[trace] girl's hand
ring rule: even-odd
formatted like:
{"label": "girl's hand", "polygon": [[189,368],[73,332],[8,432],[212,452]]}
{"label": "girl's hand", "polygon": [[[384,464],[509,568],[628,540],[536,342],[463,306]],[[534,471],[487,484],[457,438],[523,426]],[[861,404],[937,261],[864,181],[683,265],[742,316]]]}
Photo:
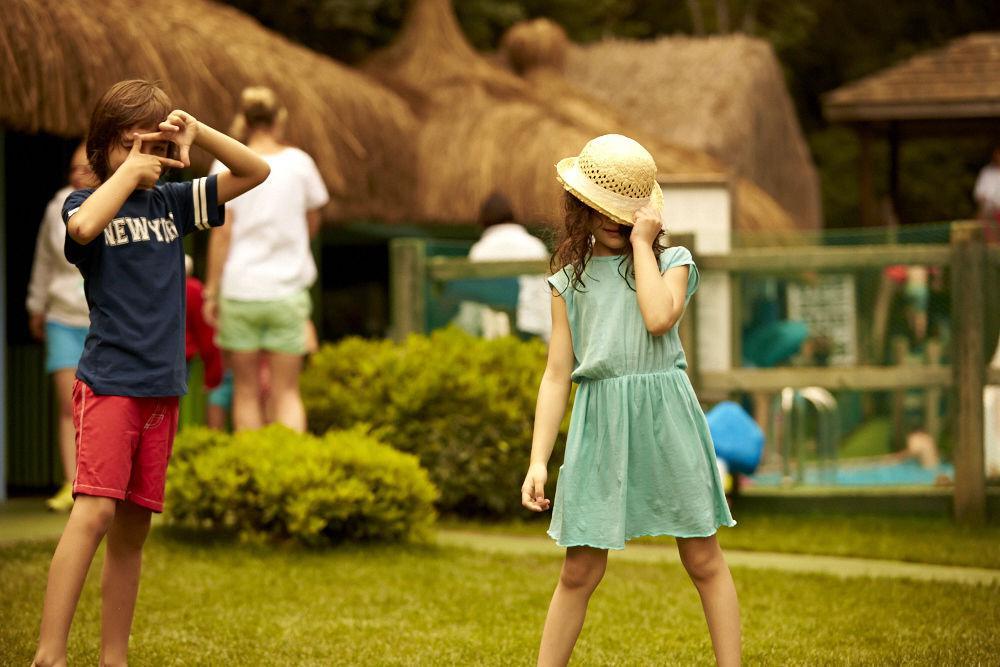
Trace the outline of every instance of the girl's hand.
{"label": "girl's hand", "polygon": [[33,313],[29,315],[29,329],[31,334],[37,341],[44,342],[46,338],[45,323],[45,312],[40,313]]}
{"label": "girl's hand", "polygon": [[202,316],[206,323],[214,329],[218,329],[218,301],[217,296],[213,293],[203,293]]}
{"label": "girl's hand", "polygon": [[535,512],[547,511],[551,506],[551,501],[545,497],[544,486],[547,480],[547,467],[541,463],[532,463],[529,467],[527,474],[521,488],[521,502],[524,507]]}
{"label": "girl's hand", "polygon": [[178,161],[164,157],[143,153],[141,149],[143,141],[158,140],[154,133],[141,135],[137,133],[133,135],[133,143],[128,156],[122,166],[135,180],[136,187],[145,189],[154,188],[164,168],[174,167],[182,169],[185,165]]}
{"label": "girl's hand", "polygon": [[159,124],[159,132],[142,135],[146,141],[170,141],[178,147],[178,157],[184,168],[190,166],[190,147],[194,142],[198,134],[199,123],[191,114],[179,109],[173,111],[168,115],[167,119]]}
{"label": "girl's hand", "polygon": [[640,244],[647,246],[651,246],[662,230],[662,221],[660,212],[651,205],[647,204],[638,210],[633,214],[634,226],[630,238],[633,245]]}

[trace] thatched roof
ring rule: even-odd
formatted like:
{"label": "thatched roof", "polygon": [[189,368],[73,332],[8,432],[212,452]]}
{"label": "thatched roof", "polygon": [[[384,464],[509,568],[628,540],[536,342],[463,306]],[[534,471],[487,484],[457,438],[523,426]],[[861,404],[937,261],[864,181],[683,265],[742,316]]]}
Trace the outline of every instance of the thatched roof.
{"label": "thatched roof", "polygon": [[976,33],[952,41],[942,48],[921,53],[903,62],[841,87],[824,96],[824,109],[828,119],[840,122],[858,122],[871,121],[1000,118],[1000,33]]}
{"label": "thatched roof", "polygon": [[[413,113],[400,97],[363,74],[299,46],[266,29],[239,11],[205,0],[166,3],[149,0],[11,0],[3,4],[4,17],[0,29],[0,126],[24,132],[45,132],[72,138],[84,134],[93,104],[110,85],[127,77],[159,80],[177,105],[213,126],[225,130],[231,122],[241,89],[248,85],[270,85],[289,110],[288,141],[305,149],[315,158],[334,199],[327,213],[329,217],[367,216],[396,218],[411,212],[412,182],[401,175],[401,166],[412,162]],[[195,169],[207,170],[208,156],[196,150]]]}
{"label": "thatched roof", "polygon": [[[465,221],[473,219],[481,202],[496,188],[508,194],[520,218],[555,223],[561,221],[561,189],[553,175],[556,160],[576,153],[591,137],[612,131],[633,135],[650,149],[662,174],[717,175],[724,170],[721,163],[702,153],[650,139],[611,109],[568,87],[556,96],[551,92],[565,83],[554,79],[548,86],[523,79],[476,52],[464,38],[448,0],[415,0],[400,35],[387,49],[373,57],[365,69],[413,102],[420,118],[417,152],[417,210],[420,215],[447,221]],[[793,226],[787,215],[772,199],[749,184],[740,185],[738,226],[744,230],[770,229],[787,230]]]}
{"label": "thatched roof", "polygon": [[[648,41],[610,39],[583,47],[571,46],[565,57],[564,77],[574,86],[620,112],[629,122],[664,142],[711,154],[736,173],[761,187],[790,213],[799,228],[815,228],[821,225],[821,204],[818,177],[785,85],[781,68],[769,44],[761,40],[738,35],[699,38],[677,36]],[[534,69],[557,71],[545,61],[544,49],[541,57],[535,57]]]}

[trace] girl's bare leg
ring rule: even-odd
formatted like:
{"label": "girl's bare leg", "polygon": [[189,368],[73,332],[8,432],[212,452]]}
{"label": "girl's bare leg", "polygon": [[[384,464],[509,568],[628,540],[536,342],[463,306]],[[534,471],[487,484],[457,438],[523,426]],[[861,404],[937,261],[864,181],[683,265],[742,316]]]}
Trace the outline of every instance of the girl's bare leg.
{"label": "girl's bare leg", "polygon": [[233,430],[237,431],[258,429],[265,424],[260,402],[259,363],[260,352],[256,351],[232,351],[229,356],[233,372],[233,406],[232,410]]}
{"label": "girl's bare leg", "polygon": [[73,412],[72,391],[75,378],[75,369],[59,369],[53,373],[54,384],[58,400],[59,414],[59,445],[64,473],[64,478],[67,483],[72,483],[75,476],[75,428],[73,422]]}
{"label": "girl's bare leg", "polygon": [[306,416],[299,389],[299,378],[303,362],[303,356],[284,353],[270,352],[268,356],[270,367],[270,385],[269,402],[272,407],[271,413],[275,422],[283,424],[296,431],[303,433],[306,429]]}
{"label": "girl's bare leg", "polygon": [[552,598],[544,626],[537,664],[545,667],[567,665],[584,622],[589,599],[603,577],[607,561],[607,550],[585,547],[569,547],[558,584]]}
{"label": "girl's bare leg", "polygon": [[717,663],[721,667],[739,666],[741,658],[741,635],[739,607],[735,586],[730,572],[715,536],[704,538],[677,538],[678,550],[683,564],[699,593],[709,630]]}

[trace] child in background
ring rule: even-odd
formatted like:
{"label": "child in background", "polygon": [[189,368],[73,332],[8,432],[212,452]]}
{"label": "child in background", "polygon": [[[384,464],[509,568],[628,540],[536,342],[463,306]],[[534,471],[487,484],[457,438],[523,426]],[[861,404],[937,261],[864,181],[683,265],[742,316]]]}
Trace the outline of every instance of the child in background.
{"label": "child in background", "polygon": [[214,341],[215,330],[203,317],[203,283],[193,276],[193,259],[185,254],[186,286],[186,335],[185,356],[189,370],[192,361],[196,355],[201,358],[204,371],[203,383],[207,393],[206,426],[220,431],[225,427],[226,415],[226,408],[218,406],[212,399],[214,393],[226,380],[227,375],[231,383],[231,374],[224,374],[222,356]]}
{"label": "child in background", "polygon": [[[96,549],[107,534],[107,544],[102,581],[101,664],[126,664],[129,635],[138,589],[143,544],[149,529],[151,512],[161,512],[167,465],[177,424],[178,397],[186,391],[183,326],[185,306],[183,235],[223,224],[222,204],[262,183],[270,172],[267,164],[239,142],[199,122],[187,112],[174,110],[165,92],[147,81],[131,80],[113,85],[96,104],[88,130],[87,155],[100,186],[71,193],[62,208],[67,230],[65,257],[80,269],[90,310],[90,325],[73,392],[77,450],[75,504],[51,562],[34,665],[65,665],[68,634],[79,596]],[[190,146],[197,145],[230,168],[215,176],[179,183],[157,183],[164,169],[188,167]]]}
{"label": "child in background", "polygon": [[578,156],[559,161],[556,174],[567,192],[564,236],[553,258],[552,337],[537,402],[530,465],[521,490],[523,506],[538,513],[552,506],[544,491],[548,463],[574,380],[578,385],[564,460],[559,474],[549,534],[567,550],[562,572],[547,614],[537,664],[566,665],[584,622],[588,601],[605,573],[608,549],[623,549],[626,540],[643,535],[676,535],[681,560],[700,594],[718,664],[728,666],[740,662],[740,624],[736,588],[715,536],[718,526],[733,526],[706,421],[685,371],[687,366],[676,327],[700,280],[689,250],[662,246],[661,223],[662,193],[656,181],[656,166],[650,154],[634,140],[618,135],[606,135],[590,141]]}
{"label": "child in background", "polygon": [[46,502],[52,511],[67,512],[73,505],[72,483],[75,475],[75,431],[73,423],[72,392],[77,364],[82,354],[84,342],[89,326],[89,310],[83,288],[83,280],[78,269],[67,261],[63,253],[66,231],[61,215],[62,204],[71,191],[92,185],[93,174],[86,157],[85,146],[81,144],[73,153],[69,171],[69,185],[58,191],[48,205],[39,229],[26,304],[29,315],[29,328],[34,339],[45,342],[46,351],[45,370],[52,376],[59,409],[58,431],[59,449],[64,472],[64,484],[57,494]]}

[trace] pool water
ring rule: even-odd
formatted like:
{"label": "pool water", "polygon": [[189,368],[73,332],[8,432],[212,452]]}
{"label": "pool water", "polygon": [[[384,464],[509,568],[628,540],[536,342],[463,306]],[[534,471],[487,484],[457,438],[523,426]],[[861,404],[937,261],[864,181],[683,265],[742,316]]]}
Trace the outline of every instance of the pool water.
{"label": "pool water", "polygon": [[[941,475],[954,479],[954,467],[950,464],[944,463],[933,469],[925,469],[916,461],[910,460],[896,463],[869,464],[860,466],[841,464],[835,471],[825,470],[809,467],[805,471],[803,484],[812,485],[877,486],[933,485]],[[783,483],[781,471],[755,474],[750,478],[755,485],[766,486],[779,486]],[[793,466],[791,472],[793,479],[797,472]]]}

